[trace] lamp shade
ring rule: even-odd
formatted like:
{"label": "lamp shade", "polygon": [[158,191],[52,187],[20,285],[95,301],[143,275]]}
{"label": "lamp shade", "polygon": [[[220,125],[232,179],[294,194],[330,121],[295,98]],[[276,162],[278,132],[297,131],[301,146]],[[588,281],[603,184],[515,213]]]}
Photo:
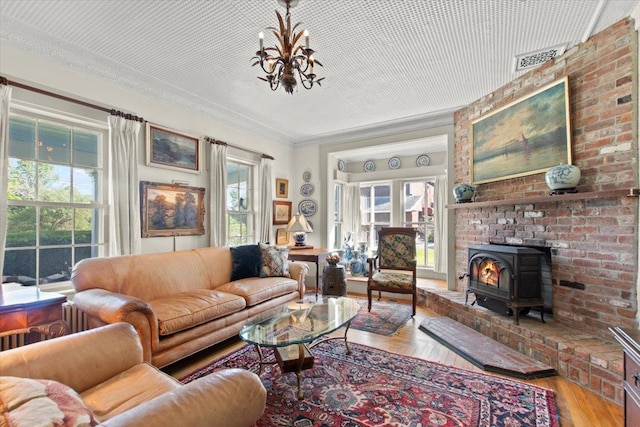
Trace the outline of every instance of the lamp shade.
{"label": "lamp shade", "polygon": [[305,217],[298,212],[292,217],[287,226],[287,232],[311,232],[314,230],[310,226]]}

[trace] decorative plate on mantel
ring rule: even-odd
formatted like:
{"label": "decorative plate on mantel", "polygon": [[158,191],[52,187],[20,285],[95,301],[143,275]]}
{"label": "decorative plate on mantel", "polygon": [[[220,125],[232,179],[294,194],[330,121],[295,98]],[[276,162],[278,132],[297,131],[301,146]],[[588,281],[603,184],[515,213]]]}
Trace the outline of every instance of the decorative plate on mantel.
{"label": "decorative plate on mantel", "polygon": [[338,163],[338,170],[342,172],[344,172],[346,168],[345,162],[343,160],[339,160]]}
{"label": "decorative plate on mantel", "polygon": [[388,160],[388,165],[390,169],[396,169],[400,168],[401,162],[399,158],[397,157],[393,157]]}

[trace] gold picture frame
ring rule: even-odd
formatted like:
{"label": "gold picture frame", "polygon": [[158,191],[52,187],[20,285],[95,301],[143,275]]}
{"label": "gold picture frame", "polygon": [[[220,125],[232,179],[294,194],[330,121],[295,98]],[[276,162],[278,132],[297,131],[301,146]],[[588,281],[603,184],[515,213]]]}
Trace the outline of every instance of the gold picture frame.
{"label": "gold picture frame", "polygon": [[198,137],[182,133],[177,132],[173,130],[153,124],[147,122],[146,127],[146,158],[147,166],[153,166],[185,172],[196,173],[200,173],[200,141]]}
{"label": "gold picture frame", "polygon": [[204,221],[205,210],[204,205],[205,189],[174,184],[164,184],[145,181],[140,181],[141,219],[142,237],[158,237],[200,235],[205,234]]}
{"label": "gold picture frame", "polygon": [[286,198],[288,197],[288,193],[289,181],[286,179],[277,178],[276,181],[276,197],[279,198]]}
{"label": "gold picture frame", "polygon": [[285,228],[278,228],[276,231],[276,245],[287,245],[289,241],[289,237],[287,232]]}
{"label": "gold picture frame", "polygon": [[473,121],[471,125],[470,179],[472,183],[477,184],[530,175],[543,172],[561,163],[571,164],[571,140],[569,83],[567,75],[501,108]]}

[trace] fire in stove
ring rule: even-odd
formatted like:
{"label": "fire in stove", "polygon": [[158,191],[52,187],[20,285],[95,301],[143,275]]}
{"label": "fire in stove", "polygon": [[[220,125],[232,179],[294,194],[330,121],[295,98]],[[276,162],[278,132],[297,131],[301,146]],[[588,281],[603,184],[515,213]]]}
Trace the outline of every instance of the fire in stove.
{"label": "fire in stove", "polygon": [[479,276],[480,281],[490,286],[498,286],[500,274],[500,270],[496,263],[491,260],[485,260],[480,267],[481,272]]}

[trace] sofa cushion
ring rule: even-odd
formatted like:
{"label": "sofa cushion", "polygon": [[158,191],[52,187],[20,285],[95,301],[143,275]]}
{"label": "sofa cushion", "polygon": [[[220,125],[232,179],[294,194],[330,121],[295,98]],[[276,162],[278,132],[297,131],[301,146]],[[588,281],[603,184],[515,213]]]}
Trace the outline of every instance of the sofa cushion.
{"label": "sofa cushion", "polygon": [[88,407],[92,409],[96,417],[102,422],[114,416],[125,412],[155,398],[183,386],[173,377],[163,374],[158,368],[146,363],[140,363],[101,383],[81,393],[82,398]]}
{"label": "sofa cushion", "polygon": [[244,309],[246,305],[244,298],[228,293],[221,292],[218,287],[217,290],[199,289],[175,294],[149,301],[158,320],[159,334],[163,336],[172,334],[179,331],[190,328]]}
{"label": "sofa cushion", "polygon": [[262,268],[260,272],[260,277],[290,277],[288,265],[288,248],[266,245],[261,243],[259,244],[262,260]]}
{"label": "sofa cushion", "polygon": [[244,245],[230,248],[233,264],[231,277],[231,281],[237,280],[249,277],[256,277],[260,276],[260,271],[262,263],[261,252],[260,248],[255,244],[250,245]]}
{"label": "sofa cushion", "polygon": [[73,389],[57,381],[3,376],[0,380],[0,425],[11,427],[32,426],[84,426],[93,426],[98,425],[98,421],[92,412],[85,404],[81,398]]}
{"label": "sofa cushion", "polygon": [[267,277],[263,278],[248,278],[232,282],[222,285],[216,289],[223,292],[240,296],[246,301],[246,306],[254,306],[263,302],[298,290],[298,285],[296,281],[292,279],[280,277]]}

